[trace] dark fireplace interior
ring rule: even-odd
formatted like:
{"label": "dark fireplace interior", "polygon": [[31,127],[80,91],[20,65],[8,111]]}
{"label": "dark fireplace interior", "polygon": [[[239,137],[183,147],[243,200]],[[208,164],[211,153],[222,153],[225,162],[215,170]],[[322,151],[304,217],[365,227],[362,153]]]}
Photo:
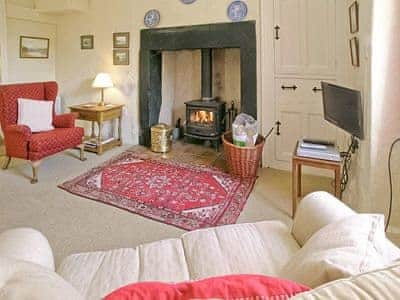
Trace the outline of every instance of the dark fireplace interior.
{"label": "dark fireplace interior", "polygon": [[[257,64],[255,22],[241,22],[235,23],[201,25],[193,26],[142,30],[141,35],[140,68],[140,121],[141,127],[140,144],[150,146],[150,130],[151,126],[165,119],[166,106],[169,114],[171,109],[168,99],[173,99],[178,106],[176,114],[185,125],[185,134],[187,138],[201,140],[209,140],[218,143],[221,136],[229,126],[229,119],[226,112],[231,106],[231,102],[235,101],[236,109],[240,112],[244,112],[257,117]],[[169,76],[167,70],[172,68],[177,74],[176,78]],[[176,117],[168,119],[165,123],[175,125]],[[230,66],[237,64],[237,68],[233,73]],[[176,60],[172,62],[167,58],[171,56]],[[174,88],[164,88],[172,84]],[[191,58],[193,63],[187,63]],[[228,66],[226,71],[223,66]]]}
{"label": "dark fireplace interior", "polygon": [[211,140],[215,145],[218,151],[221,136],[225,130],[226,114],[226,103],[213,96],[213,49],[201,49],[201,99],[185,102],[186,108],[186,124],[185,137],[203,140]]}

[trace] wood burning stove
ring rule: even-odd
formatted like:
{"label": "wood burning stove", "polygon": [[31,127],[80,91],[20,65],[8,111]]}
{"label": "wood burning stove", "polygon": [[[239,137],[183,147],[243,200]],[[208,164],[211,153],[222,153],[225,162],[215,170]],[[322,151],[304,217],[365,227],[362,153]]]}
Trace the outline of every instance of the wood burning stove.
{"label": "wood burning stove", "polygon": [[197,139],[213,141],[218,151],[221,137],[225,130],[226,103],[212,97],[212,49],[202,49],[202,60],[201,87],[202,99],[186,102],[186,129],[185,136]]}
{"label": "wood burning stove", "polygon": [[202,139],[207,140],[219,140],[221,136],[225,129],[225,102],[214,100],[207,101],[201,100],[193,100],[195,101],[186,102],[186,131],[185,135],[190,137]]}

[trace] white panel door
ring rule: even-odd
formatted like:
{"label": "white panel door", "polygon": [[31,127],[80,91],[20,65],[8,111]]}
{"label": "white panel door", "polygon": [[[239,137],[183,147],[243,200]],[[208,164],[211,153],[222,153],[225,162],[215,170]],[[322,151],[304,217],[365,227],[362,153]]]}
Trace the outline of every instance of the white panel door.
{"label": "white panel door", "polygon": [[335,73],[335,20],[335,0],[303,0],[304,6],[303,10],[305,17],[304,21],[305,25],[304,31],[305,37],[305,70],[307,74],[328,75],[334,75]]}
{"label": "white panel door", "polygon": [[336,0],[274,0],[274,16],[276,27],[275,46],[275,71],[277,75],[296,75],[303,76],[308,75],[331,76],[335,74],[335,37]]}
{"label": "white panel door", "polygon": [[276,100],[275,106],[277,119],[280,123],[280,135],[276,136],[275,143],[275,161],[282,163],[286,163],[290,162],[297,141],[302,138],[312,138],[337,141],[337,130],[323,119],[323,115],[322,94],[320,90],[320,80],[304,79],[281,78],[276,80],[275,88]]}
{"label": "white panel door", "polygon": [[305,48],[304,27],[302,19],[302,14],[298,12],[303,9],[302,0],[278,0],[274,2],[275,8],[274,14],[276,27],[275,30],[275,72],[279,74],[298,74],[304,72],[305,62]]}

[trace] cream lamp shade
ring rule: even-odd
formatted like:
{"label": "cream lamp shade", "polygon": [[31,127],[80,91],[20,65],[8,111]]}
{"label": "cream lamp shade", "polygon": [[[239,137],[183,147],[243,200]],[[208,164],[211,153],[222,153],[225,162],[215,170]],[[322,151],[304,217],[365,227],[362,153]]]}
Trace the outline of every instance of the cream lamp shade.
{"label": "cream lamp shade", "polygon": [[101,88],[101,100],[99,104],[100,106],[104,106],[105,105],[104,98],[104,89],[106,88],[110,88],[114,86],[111,77],[108,73],[99,73],[96,77],[92,84],[92,87],[95,88]]}

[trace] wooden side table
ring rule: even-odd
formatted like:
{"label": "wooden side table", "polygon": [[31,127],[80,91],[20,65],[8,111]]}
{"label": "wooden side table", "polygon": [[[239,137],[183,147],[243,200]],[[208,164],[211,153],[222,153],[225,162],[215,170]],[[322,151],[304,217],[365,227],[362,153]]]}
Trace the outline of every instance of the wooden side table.
{"label": "wooden side table", "polygon": [[[122,129],[121,125],[122,111],[124,105],[108,104],[104,106],[100,106],[95,103],[88,103],[69,107],[72,112],[78,114],[78,119],[92,122],[91,134],[89,137],[85,137],[86,144],[85,145],[85,150],[87,151],[96,153],[100,155],[105,151],[115,147],[122,145]],[[118,120],[118,136],[111,140],[107,141],[103,141],[102,136],[103,122],[108,121],[117,120]],[[98,135],[95,134],[95,122],[98,126]],[[94,144],[88,145],[87,140],[90,140]]]}
{"label": "wooden side table", "polygon": [[298,144],[297,143],[292,159],[292,215],[294,218],[297,208],[299,196],[300,198],[302,194],[301,191],[302,190],[301,186],[302,166],[308,166],[317,168],[333,170],[335,177],[335,196],[340,199],[341,197],[341,162],[312,158],[302,157],[297,155]]}

